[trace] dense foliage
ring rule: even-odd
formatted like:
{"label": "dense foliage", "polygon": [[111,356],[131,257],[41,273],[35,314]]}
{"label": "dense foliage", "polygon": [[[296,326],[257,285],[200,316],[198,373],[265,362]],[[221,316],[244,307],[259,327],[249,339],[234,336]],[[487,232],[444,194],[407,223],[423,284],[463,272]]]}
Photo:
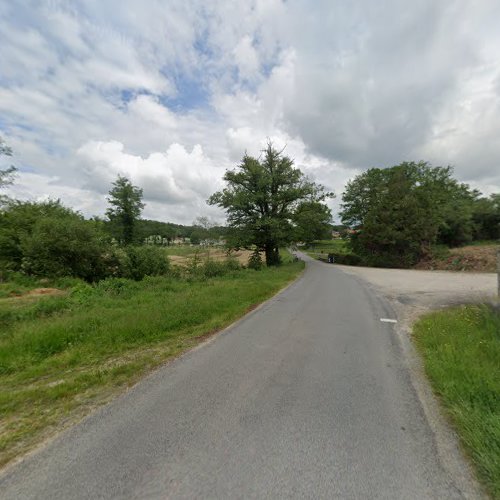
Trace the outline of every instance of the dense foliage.
{"label": "dense foliage", "polygon": [[133,243],[136,239],[136,224],[145,205],[142,201],[143,193],[142,189],[135,186],[125,177],[119,175],[112,188],[109,192],[109,196],[108,201],[111,206],[106,212],[113,231],[117,240],[126,245]]}
{"label": "dense foliage", "polygon": [[433,244],[438,243],[454,246],[469,242],[479,234],[496,235],[499,227],[495,217],[497,207],[489,199],[479,198],[479,193],[453,179],[451,167],[433,167],[424,162],[406,162],[387,169],[371,168],[349,182],[344,193],[341,215],[343,223],[352,229],[350,241],[352,250],[370,265],[402,267],[409,267],[429,254]]}
{"label": "dense foliage", "polygon": [[0,273],[4,276],[14,272],[22,272],[29,276],[48,277],[56,277],[67,276],[81,278],[90,282],[113,276],[135,279],[141,279],[146,275],[156,275],[165,274],[168,269],[168,260],[162,249],[154,247],[141,247],[127,246],[122,249],[112,243],[108,234],[104,231],[102,222],[84,219],[82,215],[64,206],[58,201],[49,200],[45,202],[30,202],[10,201],[0,213]]}
{"label": "dense foliage", "polygon": [[[324,187],[308,180],[300,170],[294,167],[291,159],[275,149],[271,143],[267,145],[262,160],[246,155],[236,169],[226,171],[224,178],[227,184],[226,188],[212,195],[209,200],[210,204],[217,205],[226,210],[230,229],[230,244],[235,247],[254,247],[265,252],[267,266],[280,263],[279,247],[286,245],[295,239],[302,225],[312,227],[318,224],[322,226],[330,221],[330,210],[321,203],[332,194],[325,192]],[[315,217],[307,217],[308,213]]]}
{"label": "dense foliage", "polygon": [[481,197],[477,192],[476,194],[472,211],[473,231],[474,239],[481,240],[493,240],[500,239],[500,194],[493,194],[489,197]]}

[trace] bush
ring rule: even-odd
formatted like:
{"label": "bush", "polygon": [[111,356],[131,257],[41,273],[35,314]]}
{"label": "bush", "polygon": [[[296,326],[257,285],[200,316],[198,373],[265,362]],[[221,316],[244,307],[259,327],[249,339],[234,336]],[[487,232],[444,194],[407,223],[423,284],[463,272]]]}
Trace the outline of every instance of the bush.
{"label": "bush", "polygon": [[124,278],[109,278],[99,282],[95,287],[96,293],[103,293],[107,295],[114,296],[119,296],[123,298],[127,298],[131,296],[134,292],[138,291],[140,286],[135,280]]}
{"label": "bush", "polygon": [[198,269],[199,274],[204,277],[209,278],[217,277],[218,276],[222,276],[227,273],[227,268],[224,262],[216,261],[211,259],[207,259]]}
{"label": "bush", "polygon": [[242,265],[240,263],[236,258],[232,256],[228,256],[224,262],[225,266],[228,271],[237,271],[242,269]]}
{"label": "bush", "polygon": [[247,267],[251,269],[258,270],[262,269],[263,265],[262,259],[259,250],[255,249],[249,257]]}
{"label": "bush", "polygon": [[226,275],[242,269],[241,265],[236,258],[229,257],[223,261],[217,261],[210,258],[202,261],[196,254],[191,261],[186,271],[187,272],[186,276],[189,281],[198,280],[202,280]]}
{"label": "bush", "polygon": [[86,304],[90,302],[96,295],[96,288],[86,283],[83,282],[72,288],[70,296],[72,301],[77,304]]}
{"label": "bush", "polygon": [[121,259],[118,275],[122,277],[132,279],[138,281],[142,279],[146,276],[153,276],[166,275],[169,270],[169,261],[163,249],[153,246],[129,246],[124,248],[123,252],[120,257]]}
{"label": "bush", "polygon": [[91,223],[76,215],[69,215],[63,218],[48,217],[39,219],[34,225],[30,234],[23,235],[20,239],[20,246],[23,255],[21,268],[26,274],[34,276],[57,277],[68,276],[81,278],[87,281],[95,281],[106,277],[106,270],[102,256],[105,252],[105,243],[103,238]]}
{"label": "bush", "polygon": [[39,203],[15,201],[11,202],[4,208],[0,212],[0,268],[2,272],[17,271],[21,271],[24,254],[22,246],[22,240],[31,236],[35,226],[39,221],[47,218],[61,220],[71,218],[83,219],[79,214],[61,205],[59,201],[48,200],[48,201]]}

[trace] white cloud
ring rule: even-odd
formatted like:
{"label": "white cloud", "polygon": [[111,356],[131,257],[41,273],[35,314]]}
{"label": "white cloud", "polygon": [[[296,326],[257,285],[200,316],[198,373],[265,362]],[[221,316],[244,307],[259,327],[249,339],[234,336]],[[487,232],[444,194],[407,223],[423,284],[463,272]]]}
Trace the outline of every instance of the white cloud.
{"label": "white cloud", "polygon": [[252,40],[250,36],[245,35],[238,43],[234,49],[233,52],[236,64],[238,68],[241,78],[245,80],[253,80],[258,76],[259,68],[259,58],[256,50],[254,49]]}
{"label": "white cloud", "polygon": [[429,160],[436,164],[454,164],[458,177],[488,192],[500,191],[500,145],[496,138],[500,133],[500,32],[497,25],[500,4],[494,0],[441,3],[430,0],[404,5],[394,0],[381,4],[366,0],[357,3],[260,0],[235,2],[191,0],[153,1],[140,5],[131,0],[91,0],[69,4],[61,2],[29,3],[18,1],[0,4],[0,133],[15,149],[14,163],[23,171],[14,190],[19,197],[57,196],[89,215],[104,212],[106,194],[118,172],[130,176],[135,184],[145,188],[146,216],[186,223],[205,213],[220,217],[220,213],[204,201],[220,184],[224,169],[235,165],[246,151],[257,156],[268,138],[286,147],[286,151],[304,171],[340,194],[347,179],[369,166],[386,166],[406,160]]}
{"label": "white cloud", "polygon": [[129,110],[137,114],[140,118],[166,130],[176,128],[177,122],[176,115],[159,103],[153,96],[147,95],[140,95],[130,103],[128,107]]}
{"label": "white cloud", "polygon": [[[182,145],[174,143],[164,152],[155,152],[144,158],[125,152],[123,144],[117,141],[110,142],[90,142],[82,146],[78,151],[87,166],[88,177],[92,180],[92,185],[96,190],[100,185],[110,186],[119,174],[130,179],[133,184],[143,188],[145,203],[153,202],[165,205],[180,205],[188,212],[194,208],[199,209],[200,200],[206,200],[220,185],[220,179],[223,172],[214,165],[210,159],[205,156],[201,145],[195,145],[190,153]],[[191,221],[191,214],[187,217]]]}

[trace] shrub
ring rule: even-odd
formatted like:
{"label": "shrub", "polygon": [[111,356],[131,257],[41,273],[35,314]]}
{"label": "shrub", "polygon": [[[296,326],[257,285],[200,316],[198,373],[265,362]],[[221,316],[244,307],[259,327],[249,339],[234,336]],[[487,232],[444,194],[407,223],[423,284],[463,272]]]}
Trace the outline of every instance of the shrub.
{"label": "shrub", "polygon": [[262,269],[263,264],[261,256],[259,250],[255,249],[253,252],[249,257],[247,267],[251,269],[258,270]]}
{"label": "shrub", "polygon": [[40,218],[34,225],[30,234],[23,235],[20,239],[20,246],[23,255],[21,269],[27,274],[34,276],[58,277],[67,276],[82,278],[87,281],[94,281],[104,278],[106,274],[106,270],[102,256],[105,251],[105,243],[103,238],[91,223],[74,214],[62,218],[50,217]]}
{"label": "shrub", "polygon": [[242,269],[242,265],[240,263],[236,258],[232,256],[228,256],[225,261],[225,265],[228,271],[236,271]]}
{"label": "shrub", "polygon": [[169,270],[169,261],[163,249],[153,246],[129,246],[124,249],[125,255],[122,255],[122,260],[120,264],[121,268],[119,273],[122,277],[132,279],[137,281],[142,279],[146,276],[153,276],[166,275]]}
{"label": "shrub", "polygon": [[22,246],[23,239],[29,238],[32,234],[34,228],[39,221],[48,218],[57,220],[72,218],[83,219],[79,214],[61,205],[59,201],[48,200],[48,201],[39,203],[35,202],[29,202],[13,201],[0,211],[0,267],[3,272],[14,271],[21,271],[24,254]]}
{"label": "shrub", "polygon": [[86,283],[83,282],[72,288],[70,297],[72,301],[78,304],[86,304],[92,300],[92,298],[96,296],[96,288]]}
{"label": "shrub", "polygon": [[119,296],[123,298],[129,297],[135,292],[139,289],[139,284],[135,280],[124,278],[109,278],[99,282],[95,287],[97,292],[112,296]]}

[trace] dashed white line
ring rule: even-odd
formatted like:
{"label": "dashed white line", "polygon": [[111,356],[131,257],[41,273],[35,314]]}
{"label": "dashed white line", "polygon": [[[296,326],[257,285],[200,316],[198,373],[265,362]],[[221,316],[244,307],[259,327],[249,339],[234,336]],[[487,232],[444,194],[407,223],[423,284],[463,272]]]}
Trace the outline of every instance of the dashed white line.
{"label": "dashed white line", "polygon": [[380,318],[381,323],[382,322],[391,323],[397,323],[397,320],[393,319],[385,318]]}

